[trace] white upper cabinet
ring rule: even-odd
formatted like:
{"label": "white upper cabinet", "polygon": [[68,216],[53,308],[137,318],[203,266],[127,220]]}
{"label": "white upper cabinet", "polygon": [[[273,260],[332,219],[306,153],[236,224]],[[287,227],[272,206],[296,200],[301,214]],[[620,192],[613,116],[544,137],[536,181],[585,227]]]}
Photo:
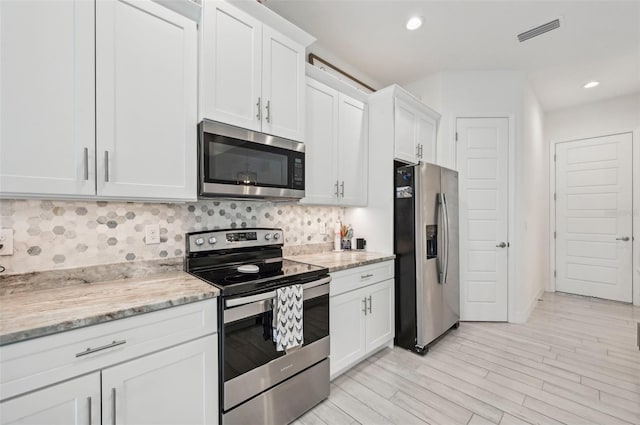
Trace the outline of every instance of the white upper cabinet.
{"label": "white upper cabinet", "polygon": [[194,200],[197,196],[197,26],[195,22],[150,0],[50,1],[0,1],[1,60],[0,195],[4,197],[27,197],[106,198],[132,200]]}
{"label": "white upper cabinet", "polygon": [[369,103],[376,110],[377,121],[373,125],[378,133],[384,133],[393,139],[394,158],[405,163],[414,164],[422,161],[436,164],[436,138],[440,114],[431,109],[405,90],[395,84],[376,92],[370,96]]}
{"label": "white upper cabinet", "polygon": [[416,133],[416,139],[419,146],[419,151],[420,159],[423,161],[435,164],[437,162],[436,155],[436,141],[438,120],[424,112],[420,112],[417,114]]}
{"label": "white upper cabinet", "polygon": [[367,160],[368,156],[367,119],[367,111],[365,103],[340,93],[339,99],[338,118],[338,178],[340,182],[340,204],[352,206],[367,206]]}
{"label": "white upper cabinet", "polygon": [[336,160],[338,156],[338,124],[337,119],[339,103],[339,92],[313,79],[308,77],[306,99],[307,104],[305,150],[306,163],[305,186],[305,197],[301,202],[308,204],[336,204],[338,199],[338,165]]}
{"label": "white upper cabinet", "polygon": [[357,206],[366,206],[367,202],[368,112],[366,104],[312,78],[307,77],[305,153],[306,157],[305,196],[301,202],[307,204]]}
{"label": "white upper cabinet", "polygon": [[294,140],[304,141],[304,111],[305,47],[297,43],[265,25],[263,29],[262,76],[262,93],[265,111],[262,124],[263,132]]}
{"label": "white upper cabinet", "polygon": [[[304,141],[305,46],[311,43],[312,38],[261,5],[248,2],[236,4],[253,11],[258,17],[224,1],[205,1],[201,48],[202,67],[201,74],[201,118],[209,119],[298,141]],[[264,19],[280,24],[293,33],[301,33],[301,42],[265,23]]]}
{"label": "white upper cabinet", "polygon": [[257,131],[261,130],[262,27],[262,22],[225,2],[205,2],[201,59],[203,68],[201,97],[204,117],[214,120]]}
{"label": "white upper cabinet", "polygon": [[394,112],[395,124],[394,130],[395,148],[395,158],[409,163],[417,163],[419,160],[419,144],[417,138],[417,111],[409,104],[401,99],[395,99],[395,108]]}
{"label": "white upper cabinet", "polygon": [[140,199],[149,198],[187,200],[195,199],[197,190],[196,157],[197,125],[197,28],[195,22],[149,0],[104,0],[97,2],[96,19],[97,181],[97,194],[101,196]]}
{"label": "white upper cabinet", "polygon": [[95,191],[94,150],[95,132],[94,94],[94,2],[81,0],[55,1],[4,1],[0,2],[0,192],[4,197],[19,194],[62,195],[93,195]]}

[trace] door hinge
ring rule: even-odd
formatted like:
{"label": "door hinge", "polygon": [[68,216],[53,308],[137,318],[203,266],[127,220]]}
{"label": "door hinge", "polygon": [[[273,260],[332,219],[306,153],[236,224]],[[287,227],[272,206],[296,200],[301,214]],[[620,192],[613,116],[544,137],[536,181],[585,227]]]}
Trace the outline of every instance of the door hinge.
{"label": "door hinge", "polygon": [[557,200],[557,195],[554,191],[554,193],[553,197],[554,201]]}
{"label": "door hinge", "polygon": [[554,277],[557,277],[557,273],[555,269],[554,272]]}
{"label": "door hinge", "polygon": [[554,239],[556,239],[557,235],[556,231],[554,231]]}

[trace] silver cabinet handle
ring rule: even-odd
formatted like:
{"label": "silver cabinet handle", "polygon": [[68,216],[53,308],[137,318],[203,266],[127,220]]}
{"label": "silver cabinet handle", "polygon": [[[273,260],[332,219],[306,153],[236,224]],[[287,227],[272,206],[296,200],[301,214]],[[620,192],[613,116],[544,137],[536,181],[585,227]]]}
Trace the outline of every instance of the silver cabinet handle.
{"label": "silver cabinet handle", "polygon": [[75,357],[79,357],[94,353],[100,351],[115,347],[126,343],[126,340],[122,340],[120,341],[113,341],[112,343],[102,346],[94,348],[87,348],[86,350],[76,354]]}
{"label": "silver cabinet handle", "polygon": [[88,154],[88,149],[86,146],[84,149],[83,156],[84,176],[84,180],[87,181],[89,180],[89,173]]}
{"label": "silver cabinet handle", "polygon": [[369,306],[368,309],[370,315],[372,312],[372,296],[369,296],[368,298],[369,304]]}
{"label": "silver cabinet handle", "polygon": [[499,244],[496,244],[496,247],[501,248],[505,248],[509,246],[509,244],[504,242],[500,242]]}
{"label": "silver cabinet handle", "polygon": [[423,158],[423,155],[424,147],[421,143],[420,145],[420,158]]}
{"label": "silver cabinet handle", "polygon": [[112,388],[112,421],[113,425],[116,425],[116,387]]}
{"label": "silver cabinet handle", "polygon": [[364,274],[366,275],[361,275],[361,279],[366,279],[371,277],[375,275],[371,274]]}
{"label": "silver cabinet handle", "polygon": [[256,104],[257,108],[257,112],[256,117],[259,122],[261,119],[261,97],[259,97],[257,102]]}
{"label": "silver cabinet handle", "polygon": [[420,157],[420,146],[418,143],[416,146],[416,157]]}
{"label": "silver cabinet handle", "polygon": [[270,109],[270,100],[268,100],[266,106],[267,115],[266,116],[266,120],[269,124],[271,122]]}
{"label": "silver cabinet handle", "polygon": [[90,397],[87,397],[88,405],[88,421],[89,425],[93,424],[92,423],[92,397],[88,396]]}
{"label": "silver cabinet handle", "polygon": [[616,240],[621,241],[625,241],[625,242],[630,240],[630,237],[626,236],[622,237],[617,237]]}
{"label": "silver cabinet handle", "polygon": [[367,301],[366,297],[362,299],[364,306],[362,311],[363,311],[366,317],[367,314]]}
{"label": "silver cabinet handle", "polygon": [[335,196],[338,197],[339,197],[339,182],[340,181],[336,180],[335,187]]}
{"label": "silver cabinet handle", "polygon": [[105,172],[104,178],[105,182],[109,182],[109,152],[105,150],[104,162]]}
{"label": "silver cabinet handle", "polygon": [[345,185],[344,181],[342,181],[340,187],[341,185],[341,197],[345,198],[344,197],[344,189]]}

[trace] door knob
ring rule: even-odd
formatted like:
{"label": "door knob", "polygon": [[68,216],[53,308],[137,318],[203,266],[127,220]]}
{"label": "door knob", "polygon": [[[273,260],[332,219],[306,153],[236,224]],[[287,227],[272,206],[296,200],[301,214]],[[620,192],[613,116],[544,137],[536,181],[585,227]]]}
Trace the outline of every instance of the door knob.
{"label": "door knob", "polygon": [[626,236],[624,237],[620,237],[616,238],[616,240],[621,241],[625,241],[625,242],[630,240],[630,237]]}
{"label": "door knob", "polygon": [[504,242],[500,242],[502,243],[496,244],[496,247],[501,248],[505,248],[509,246],[509,244]]}

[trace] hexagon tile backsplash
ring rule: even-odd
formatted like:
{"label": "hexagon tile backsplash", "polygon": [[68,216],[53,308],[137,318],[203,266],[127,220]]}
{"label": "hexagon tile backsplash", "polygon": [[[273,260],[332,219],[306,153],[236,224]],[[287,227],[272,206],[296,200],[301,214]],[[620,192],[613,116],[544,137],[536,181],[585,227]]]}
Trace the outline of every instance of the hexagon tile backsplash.
{"label": "hexagon tile backsplash", "polygon": [[[6,268],[6,273],[20,273],[140,260],[180,257],[184,256],[184,233],[193,231],[222,228],[275,227],[284,229],[286,247],[290,246],[331,242],[332,235],[322,234],[319,230],[324,223],[333,223],[344,216],[344,209],[336,207],[317,207],[290,205],[259,201],[203,200],[196,203],[178,204],[154,204],[111,202],[16,200],[0,200],[0,228],[12,228],[14,232],[14,256],[0,256],[0,265]],[[149,224],[159,224],[161,244],[145,245],[145,228]]]}

